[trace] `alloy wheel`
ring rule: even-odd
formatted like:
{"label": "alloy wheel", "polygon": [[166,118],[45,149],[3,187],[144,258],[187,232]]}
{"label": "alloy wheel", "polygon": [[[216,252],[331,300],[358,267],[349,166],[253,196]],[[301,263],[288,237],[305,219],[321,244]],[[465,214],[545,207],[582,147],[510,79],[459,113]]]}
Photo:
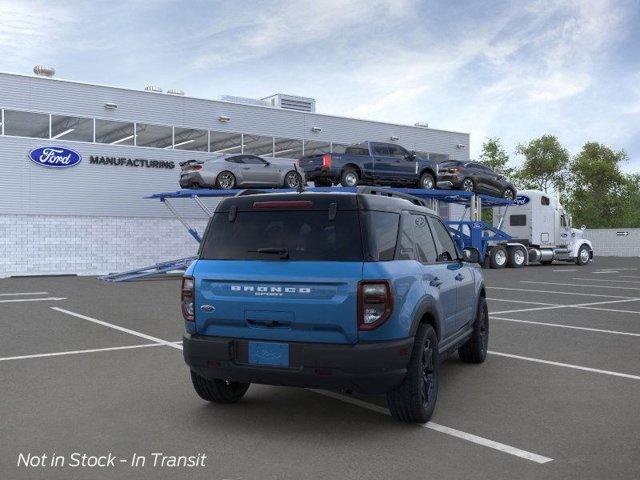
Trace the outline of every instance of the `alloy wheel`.
{"label": "alloy wheel", "polygon": [[473,191],[473,181],[469,179],[465,179],[463,183],[463,190],[466,191],[470,192]]}
{"label": "alloy wheel", "polygon": [[348,186],[352,187],[357,185],[358,178],[356,174],[354,172],[350,172],[345,175],[345,182]]}
{"label": "alloy wheel", "polygon": [[300,183],[298,174],[294,172],[290,172],[286,175],[285,180],[285,182],[288,188],[296,188],[298,187]]}

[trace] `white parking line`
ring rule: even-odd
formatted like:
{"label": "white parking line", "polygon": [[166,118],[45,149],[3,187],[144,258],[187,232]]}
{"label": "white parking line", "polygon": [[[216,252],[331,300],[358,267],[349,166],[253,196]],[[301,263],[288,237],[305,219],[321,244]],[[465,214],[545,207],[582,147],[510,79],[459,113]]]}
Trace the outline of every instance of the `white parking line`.
{"label": "white parking line", "polygon": [[489,354],[532,362],[556,366],[590,372],[631,379],[636,380],[640,380],[640,376],[618,372],[598,369],[565,363],[552,361],[536,358],[517,355],[493,351],[488,351]]}
{"label": "white parking line", "polygon": [[531,281],[527,281],[521,280],[520,283],[540,284],[547,285],[575,286],[578,287],[598,288],[602,288],[622,290],[640,290],[640,287],[625,287],[605,285],[590,285],[580,284],[558,283],[551,282]]}
{"label": "white parking line", "polygon": [[619,275],[620,278],[636,278],[636,279],[640,278],[640,276],[630,275]]}
{"label": "white parking line", "polygon": [[12,299],[8,299],[0,300],[0,303],[13,303],[26,302],[49,301],[59,301],[68,299],[65,297],[46,297],[44,298],[30,298]]}
{"label": "white parking line", "polygon": [[536,325],[572,329],[579,330],[602,333],[622,335],[629,336],[640,337],[640,333],[625,332],[619,331],[610,330],[576,326],[534,321],[523,320],[499,317],[494,316],[490,315],[491,320],[496,320],[519,323]]}
{"label": "white parking line", "polygon": [[579,269],[554,269],[553,272],[572,272],[579,271]]}
{"label": "white parking line", "polygon": [[618,283],[640,284],[640,281],[624,280],[616,280],[612,279],[596,278],[598,279],[588,278],[572,277],[572,280],[591,281],[607,282]]}
{"label": "white parking line", "polygon": [[567,305],[555,305],[553,306],[540,307],[521,309],[517,309],[502,311],[492,312],[495,314],[516,313],[521,312],[527,312],[545,310],[564,308],[570,307]]}
{"label": "white parking line", "polygon": [[[519,309],[503,311],[491,312],[493,314],[501,314],[508,313],[527,312],[534,311],[555,309],[564,308],[593,308],[590,306],[596,305],[600,305],[616,303],[623,303],[636,301],[640,301],[640,298],[628,298],[628,299],[586,303],[566,305],[558,305],[552,306],[531,308],[523,309]],[[608,311],[616,311],[611,309],[603,308],[595,308],[593,309]]]}
{"label": "white parking line", "polygon": [[636,314],[640,314],[640,311],[629,310],[615,309],[603,308],[587,306],[576,306],[573,308],[585,309],[602,311],[611,312],[623,313]]}
{"label": "white parking line", "polygon": [[594,274],[608,274],[619,273],[619,271],[617,270],[609,270],[605,271],[596,271],[592,273]]}
{"label": "white parking line", "polygon": [[[553,461],[553,459],[517,448],[498,442],[462,431],[431,422],[421,425],[429,429],[483,446],[489,448],[537,463],[542,464]],[[354,398],[328,391],[312,390],[308,390],[322,395],[382,414],[386,415],[390,415],[389,409]]]}
{"label": "white parking line", "polygon": [[0,293],[0,296],[17,296],[36,295],[47,295],[50,293],[48,292],[22,292],[18,293]]}
{"label": "white parking line", "polygon": [[58,356],[90,353],[99,352],[133,349],[160,346],[165,346],[160,343],[152,343],[150,344],[132,345],[128,346],[114,347],[81,350],[57,352],[41,354],[26,355],[9,357],[0,358],[0,361],[6,361],[27,359]]}
{"label": "white parking line", "polygon": [[[541,290],[518,288],[506,287],[502,287],[488,286],[487,289],[494,289],[514,291],[542,293],[554,294],[569,295],[577,296],[600,297],[612,298],[625,299],[631,299],[635,301],[636,297],[609,295],[590,293],[566,292]],[[564,283],[559,285],[565,285]]]}
{"label": "white parking line", "polygon": [[174,343],[133,330],[103,321],[90,317],[57,307],[49,307],[53,310],[101,325],[120,331],[127,333],[174,348],[182,350],[182,346]]}
{"label": "white parking line", "polygon": [[501,302],[513,303],[530,304],[536,305],[551,306],[555,306],[558,304],[527,301],[517,300],[506,299],[494,298],[487,298],[487,300]]}

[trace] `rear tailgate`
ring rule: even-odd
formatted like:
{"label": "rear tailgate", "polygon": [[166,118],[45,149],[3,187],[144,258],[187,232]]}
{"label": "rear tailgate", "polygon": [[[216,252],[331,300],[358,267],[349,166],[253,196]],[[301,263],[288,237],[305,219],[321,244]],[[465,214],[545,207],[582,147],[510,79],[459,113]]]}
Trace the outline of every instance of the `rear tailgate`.
{"label": "rear tailgate", "polygon": [[249,339],[304,342],[341,343],[353,343],[357,341],[356,299],[357,283],[362,277],[362,262],[317,262],[200,260],[193,274],[196,278],[196,329],[199,334]]}

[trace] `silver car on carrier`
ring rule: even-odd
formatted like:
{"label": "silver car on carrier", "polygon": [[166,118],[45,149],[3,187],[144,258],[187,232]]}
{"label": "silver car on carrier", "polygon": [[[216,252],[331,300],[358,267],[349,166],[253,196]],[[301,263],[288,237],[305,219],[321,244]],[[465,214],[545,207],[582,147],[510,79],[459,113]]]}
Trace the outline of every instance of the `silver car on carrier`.
{"label": "silver car on carrier", "polygon": [[228,189],[250,187],[275,187],[296,188],[305,181],[303,172],[298,169],[294,160],[290,159],[264,157],[248,154],[227,154],[204,160],[191,160],[180,163],[181,168],[180,183],[180,188],[209,188]]}

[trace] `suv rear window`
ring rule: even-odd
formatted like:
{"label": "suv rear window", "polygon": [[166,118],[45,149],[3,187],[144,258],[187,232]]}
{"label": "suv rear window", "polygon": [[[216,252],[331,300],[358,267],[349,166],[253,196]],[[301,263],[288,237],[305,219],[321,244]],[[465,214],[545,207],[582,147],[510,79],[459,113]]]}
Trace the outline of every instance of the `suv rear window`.
{"label": "suv rear window", "polygon": [[363,251],[357,211],[338,211],[334,220],[330,220],[327,210],[298,210],[292,211],[271,210],[267,211],[238,211],[233,222],[229,220],[229,212],[216,212],[210,221],[201,249],[200,258],[215,260],[280,260],[284,255],[257,251],[261,249],[287,250],[288,259],[283,261],[299,260],[310,261],[363,261]]}

